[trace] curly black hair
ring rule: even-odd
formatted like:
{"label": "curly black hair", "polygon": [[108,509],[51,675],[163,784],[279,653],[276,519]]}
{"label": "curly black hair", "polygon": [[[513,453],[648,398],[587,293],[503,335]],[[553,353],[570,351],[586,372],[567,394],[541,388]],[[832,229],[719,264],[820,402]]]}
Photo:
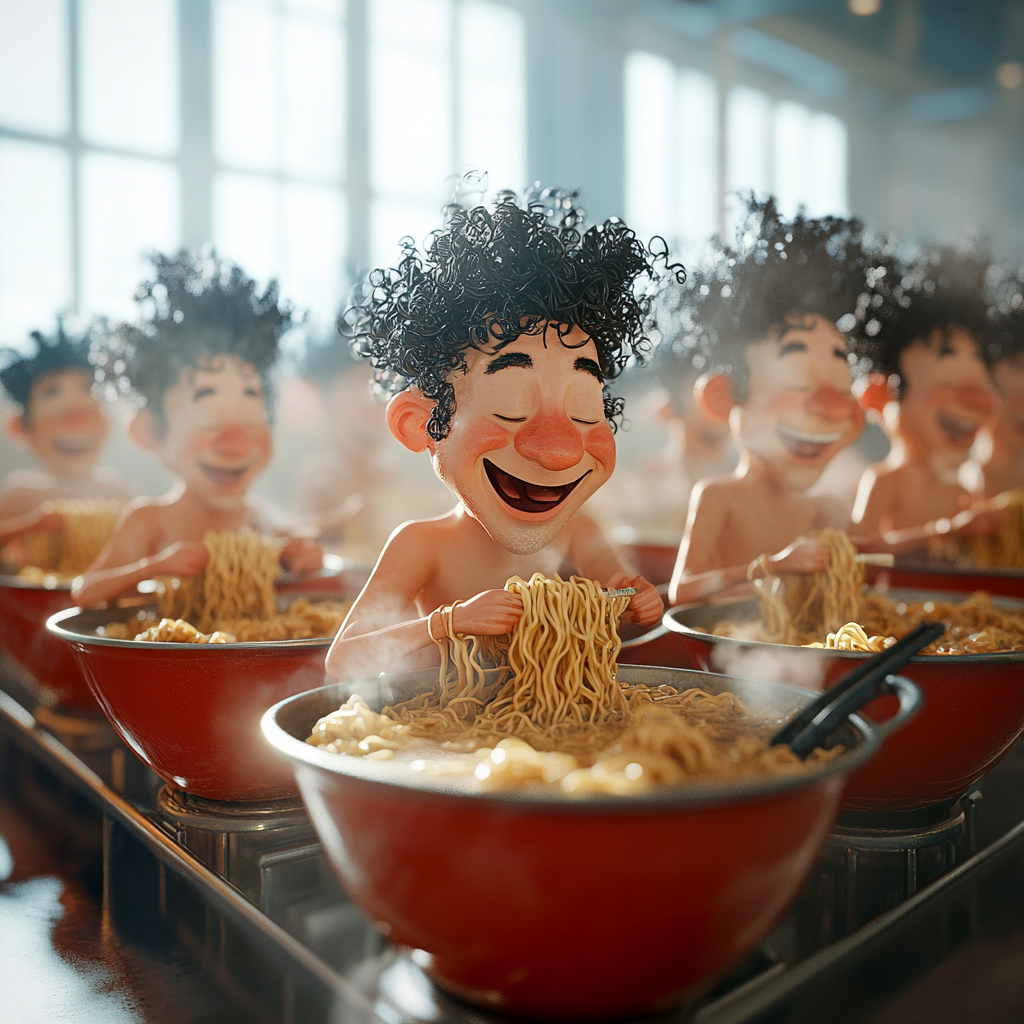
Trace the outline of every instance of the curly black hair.
{"label": "curly black hair", "polygon": [[[521,199],[513,192],[500,192],[492,206],[466,207],[455,202],[445,208],[444,227],[432,234],[422,257],[411,238],[402,240],[404,254],[397,268],[373,270],[366,297],[339,318],[339,331],[353,335],[353,352],[372,361],[379,385],[392,394],[413,385],[436,402],[426,428],[436,441],[446,437],[456,405],[451,375],[467,370],[466,352],[472,348],[498,350],[523,335],[540,334],[549,321],[563,340],[574,325],[594,340],[605,380],[616,377],[632,357],[641,361],[650,347],[654,290],[670,273],[681,281],[686,277],[682,266],[668,264],[667,250],[652,251],[621,221],[614,218],[581,232],[584,213],[576,204],[577,193],[533,189]],[[605,388],[605,414],[614,430],[625,406]],[[646,277],[647,291],[638,292],[638,282]]]}
{"label": "curly black hair", "polygon": [[980,355],[985,356],[995,310],[987,295],[987,275],[992,262],[987,254],[976,249],[936,247],[923,250],[914,259],[903,261],[890,254],[879,260],[869,275],[868,288],[858,300],[855,325],[850,333],[851,349],[856,358],[855,373],[859,376],[869,373],[884,374],[897,397],[902,397],[905,387],[900,365],[903,352],[916,341],[929,342],[937,330],[945,340],[954,327],[960,326],[974,338]]}
{"label": "curly black hair", "polygon": [[850,327],[858,296],[864,289],[868,260],[861,221],[839,217],[807,218],[802,211],[789,221],[781,215],[774,196],[759,202],[751,192],[742,197],[747,210],[734,248],[713,239],[711,256],[692,274],[687,289],[670,290],[666,297],[675,307],[663,344],[670,347],[671,355],[701,371],[724,372],[730,376],[736,401],[746,401],[749,383],[748,347],[767,337],[772,330],[796,324],[813,315],[824,317],[844,332]]}
{"label": "curly black hair", "polygon": [[1005,266],[997,269],[993,283],[994,307],[989,308],[990,320],[989,328],[985,336],[985,360],[991,366],[1003,359],[1024,353],[1024,267]]}
{"label": "curly black hair", "polygon": [[37,330],[30,333],[30,337],[36,346],[32,355],[25,355],[13,349],[0,349],[0,360],[5,366],[0,372],[0,382],[10,399],[22,407],[22,417],[27,426],[29,415],[29,401],[33,384],[47,374],[68,370],[81,370],[93,378],[94,370],[89,353],[97,345],[105,327],[103,320],[95,320],[81,335],[67,332],[63,319],[58,317],[56,333],[48,336]]}
{"label": "curly black hair", "polygon": [[277,359],[279,338],[292,324],[291,306],[280,302],[277,282],[272,280],[262,293],[238,265],[211,252],[191,253],[182,249],[177,255],[151,254],[156,276],[140,286],[135,295],[143,314],[139,324],[120,324],[95,358],[102,379],[114,385],[118,392],[135,394],[154,415],[161,429],[166,427],[163,408],[163,395],[178,382],[183,370],[197,367],[215,356],[234,355],[253,365],[260,376],[269,405],[272,399],[269,377]]}

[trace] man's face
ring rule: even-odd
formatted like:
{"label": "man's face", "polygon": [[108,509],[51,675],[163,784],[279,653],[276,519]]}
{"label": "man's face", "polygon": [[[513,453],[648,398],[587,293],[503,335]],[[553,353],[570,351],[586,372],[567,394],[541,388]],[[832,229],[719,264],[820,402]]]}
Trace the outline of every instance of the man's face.
{"label": "man's face", "polygon": [[814,314],[770,335],[746,350],[751,377],[747,400],[733,408],[730,421],[737,446],[769,465],[791,487],[802,491],[813,484],[832,458],[843,448],[856,439],[863,427],[863,414],[851,393],[852,384],[845,340],[828,320]]}
{"label": "man's face", "polygon": [[86,475],[93,468],[108,437],[109,423],[91,392],[92,376],[87,370],[67,369],[44,374],[32,383],[27,406],[27,424],[22,433],[31,449],[49,471],[57,475]]}
{"label": "man's face", "polygon": [[916,341],[903,352],[899,363],[905,391],[900,401],[895,432],[908,446],[921,452],[940,469],[953,470],[965,461],[980,428],[993,413],[995,401],[987,369],[979,356],[973,337],[961,327],[953,327],[947,336],[937,329],[929,339]]}
{"label": "man's face", "polygon": [[517,554],[532,554],[550,543],[573,514],[610,477],[615,465],[615,443],[604,414],[601,374],[595,344],[577,327],[561,339],[552,325],[542,334],[523,336],[496,352],[468,351],[468,371],[454,378],[456,409],[447,438],[431,447],[436,473],[498,544]]}
{"label": "man's face", "polygon": [[258,373],[251,364],[235,356],[221,355],[183,371],[177,384],[166,392],[163,402],[166,432],[160,442],[160,456],[165,466],[183,479],[187,487],[216,507],[225,508],[241,503],[253,479],[267,466],[272,453],[272,443],[263,388]]}
{"label": "man's face", "polygon": [[1024,353],[1018,353],[998,361],[992,368],[991,372],[998,398],[997,419],[997,433],[1001,441],[1011,446],[1016,450],[1024,450]]}

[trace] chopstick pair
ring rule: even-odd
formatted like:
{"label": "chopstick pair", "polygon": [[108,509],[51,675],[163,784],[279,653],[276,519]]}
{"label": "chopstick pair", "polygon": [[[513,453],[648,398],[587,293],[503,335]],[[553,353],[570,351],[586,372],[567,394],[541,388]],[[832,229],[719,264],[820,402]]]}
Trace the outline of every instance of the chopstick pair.
{"label": "chopstick pair", "polygon": [[923,623],[895,644],[865,661],[805,708],[772,738],[769,745],[788,744],[797,756],[804,758],[824,742],[835,729],[852,714],[882,694],[886,677],[895,673],[923,649],[943,635],[946,627],[941,623]]}

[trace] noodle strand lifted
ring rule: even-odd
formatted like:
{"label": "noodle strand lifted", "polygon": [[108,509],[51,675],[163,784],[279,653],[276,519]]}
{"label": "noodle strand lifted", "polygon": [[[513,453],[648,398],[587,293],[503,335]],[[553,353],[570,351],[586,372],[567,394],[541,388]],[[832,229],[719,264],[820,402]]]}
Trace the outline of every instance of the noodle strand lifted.
{"label": "noodle strand lifted", "polygon": [[[557,785],[565,793],[631,793],[702,777],[799,770],[803,763],[785,746],[768,748],[766,736],[754,729],[740,701],[731,692],[713,695],[696,688],[681,692],[667,686],[621,685],[616,677],[620,645],[616,622],[628,604],[628,597],[609,597],[596,582],[575,577],[567,581],[536,574],[528,581],[513,576],[505,586],[523,599],[523,614],[511,636],[495,638],[461,636],[437,642],[443,655],[438,689],[374,713],[358,695],[317,723],[308,742],[330,752],[388,760],[408,754],[408,769],[461,781],[483,789]],[[812,754],[812,760],[828,759],[840,748]]]}

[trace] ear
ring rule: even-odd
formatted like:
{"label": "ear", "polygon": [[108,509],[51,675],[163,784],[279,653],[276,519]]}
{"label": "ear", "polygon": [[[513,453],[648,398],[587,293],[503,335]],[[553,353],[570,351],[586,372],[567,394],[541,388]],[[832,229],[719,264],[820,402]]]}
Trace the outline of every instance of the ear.
{"label": "ear", "polygon": [[436,405],[434,400],[426,398],[419,389],[409,388],[392,397],[387,407],[386,414],[388,426],[394,437],[408,449],[417,453],[433,449],[435,443],[426,431],[426,425]]}
{"label": "ear", "polygon": [[8,435],[17,442],[25,444],[28,440],[28,435],[23,418],[23,414],[19,413],[11,413],[8,417],[6,424],[6,430]]}
{"label": "ear", "polygon": [[892,401],[896,400],[896,395],[890,385],[889,380],[884,374],[872,373],[858,379],[853,383],[853,393],[864,412],[873,411],[881,417],[887,404]]}
{"label": "ear", "polygon": [[138,447],[145,451],[158,452],[161,446],[157,433],[155,418],[148,409],[143,409],[129,416],[125,426],[129,436]]}
{"label": "ear", "polygon": [[694,386],[694,396],[701,410],[708,419],[714,422],[728,423],[734,403],[730,377],[721,373],[701,375]]}

